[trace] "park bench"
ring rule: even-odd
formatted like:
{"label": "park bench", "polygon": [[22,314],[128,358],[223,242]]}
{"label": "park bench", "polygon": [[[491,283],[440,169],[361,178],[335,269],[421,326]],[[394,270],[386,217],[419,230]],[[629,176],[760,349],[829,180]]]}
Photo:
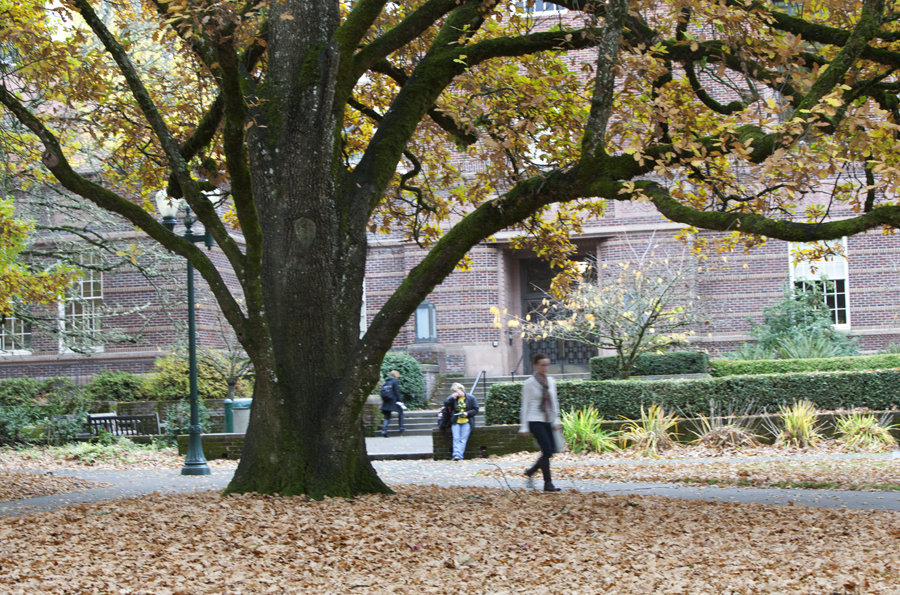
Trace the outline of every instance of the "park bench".
{"label": "park bench", "polygon": [[101,430],[113,435],[120,436],[153,435],[158,435],[160,431],[158,413],[151,414],[125,415],[87,415],[87,424],[89,432],[92,436],[99,435]]}

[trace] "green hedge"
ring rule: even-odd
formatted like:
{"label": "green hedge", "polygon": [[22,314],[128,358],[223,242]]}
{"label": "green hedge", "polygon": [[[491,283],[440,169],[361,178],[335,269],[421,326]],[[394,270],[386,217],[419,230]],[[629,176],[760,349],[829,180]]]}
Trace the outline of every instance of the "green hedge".
{"label": "green hedge", "polygon": [[405,353],[397,352],[386,353],[381,365],[381,379],[377,385],[379,389],[391,370],[397,370],[401,375],[399,381],[403,401],[410,409],[419,409],[424,407],[426,392],[425,379],[419,362],[413,357]]}
{"label": "green hedge", "polygon": [[832,358],[760,360],[713,360],[709,362],[710,374],[714,377],[723,377],[740,375],[843,371],[872,370],[894,368],[900,367],[900,354],[882,354],[880,355],[836,357]]}
{"label": "green hedge", "polygon": [[0,407],[30,406],[39,405],[64,401],[83,400],[83,389],[77,386],[68,377],[57,377],[40,380],[27,377],[0,380]]}
{"label": "green hedge", "polygon": [[[687,374],[707,373],[710,359],[706,353],[685,351],[658,354],[644,354],[637,357],[633,363],[630,375],[635,376],[641,376]],[[617,379],[619,365],[617,356],[591,357],[590,364],[591,380],[606,380]]]}
{"label": "green hedge", "polygon": [[[655,402],[663,404],[666,409],[678,409],[686,414],[709,413],[710,401],[715,401],[722,411],[742,409],[750,403],[771,412],[777,410],[777,406],[808,398],[821,409],[830,410],[855,406],[879,410],[895,409],[900,401],[900,369],[856,372],[828,372],[742,376],[706,379],[642,381],[562,381],[557,383],[561,410],[583,409],[593,405],[605,419],[610,420],[622,416],[632,419],[639,417],[642,404],[646,407]],[[491,387],[485,402],[485,423],[490,425],[519,423],[521,383],[498,383]]]}

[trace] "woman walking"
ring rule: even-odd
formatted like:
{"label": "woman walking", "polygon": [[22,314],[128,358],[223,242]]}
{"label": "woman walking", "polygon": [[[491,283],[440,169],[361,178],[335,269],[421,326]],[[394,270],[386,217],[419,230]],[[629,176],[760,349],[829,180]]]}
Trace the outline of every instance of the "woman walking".
{"label": "woman walking", "polygon": [[479,410],[478,402],[473,395],[466,393],[462,384],[454,383],[451,387],[452,394],[445,400],[444,405],[451,412],[451,430],[453,438],[452,449],[452,461],[463,460],[468,439],[474,425],[474,419]]}
{"label": "woman walking", "polygon": [[550,468],[550,459],[554,453],[559,451],[555,443],[554,430],[561,430],[560,416],[555,381],[546,375],[551,361],[546,354],[536,354],[532,359],[534,374],[523,383],[521,403],[521,425],[519,433],[526,434],[531,433],[540,446],[541,454],[533,466],[527,469],[525,473],[529,486],[533,486],[532,477],[538,470],[542,471],[545,492],[556,492],[561,490],[552,483]]}

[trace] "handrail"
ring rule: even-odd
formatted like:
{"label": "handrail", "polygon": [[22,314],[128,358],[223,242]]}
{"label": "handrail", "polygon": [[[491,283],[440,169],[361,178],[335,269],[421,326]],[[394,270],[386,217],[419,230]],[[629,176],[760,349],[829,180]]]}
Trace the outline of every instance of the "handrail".
{"label": "handrail", "polygon": [[486,399],[486,387],[487,383],[486,378],[486,371],[481,371],[477,377],[474,383],[472,388],[471,393],[474,397],[475,392],[480,381],[481,381],[483,377],[485,381],[482,384],[482,398],[481,402],[483,407],[483,405]]}
{"label": "handrail", "polygon": [[475,392],[479,383],[483,377],[485,377],[486,372],[485,371],[481,371],[477,377],[474,383],[470,392],[473,396]]}
{"label": "handrail", "polygon": [[515,376],[516,372],[524,359],[525,355],[524,349],[523,352],[520,358],[515,367],[510,373],[511,378]]}

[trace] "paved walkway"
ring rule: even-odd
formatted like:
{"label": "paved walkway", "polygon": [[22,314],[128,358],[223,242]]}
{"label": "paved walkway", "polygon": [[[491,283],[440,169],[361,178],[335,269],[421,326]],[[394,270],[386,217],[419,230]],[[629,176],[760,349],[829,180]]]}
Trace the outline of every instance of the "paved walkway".
{"label": "paved walkway", "polygon": [[388,439],[381,436],[366,438],[366,448],[372,460],[408,459],[421,458],[419,459],[431,458],[433,449],[431,436],[401,436],[389,435]]}
{"label": "paved walkway", "polygon": [[[616,494],[649,494],[680,498],[783,505],[793,504],[820,507],[900,511],[900,492],[869,492],[781,489],[760,489],[686,486],[677,484],[608,483],[584,480],[574,481],[561,480],[556,483],[561,488]],[[60,475],[72,476],[93,481],[112,483],[112,487],[4,503],[0,503],[0,516],[14,516],[50,510],[79,503],[97,502],[140,496],[156,492],[188,492],[225,489],[233,474],[232,470],[214,470],[210,476],[182,476],[178,470],[138,471],[106,470],[56,471]],[[423,484],[442,486],[474,486],[524,490],[524,482],[520,474],[525,464],[513,462],[492,462],[481,459],[456,462],[424,460],[386,460],[373,463],[380,476],[390,485]],[[891,458],[891,453],[871,455],[837,455],[811,458]],[[417,443],[415,437],[395,439],[394,448],[401,448],[401,443],[412,451]],[[490,478],[478,472],[499,467],[505,473],[505,478]],[[608,464],[657,464],[657,461],[622,461]],[[812,457],[784,457],[776,460],[802,460]],[[711,462],[698,459],[677,462]]]}

